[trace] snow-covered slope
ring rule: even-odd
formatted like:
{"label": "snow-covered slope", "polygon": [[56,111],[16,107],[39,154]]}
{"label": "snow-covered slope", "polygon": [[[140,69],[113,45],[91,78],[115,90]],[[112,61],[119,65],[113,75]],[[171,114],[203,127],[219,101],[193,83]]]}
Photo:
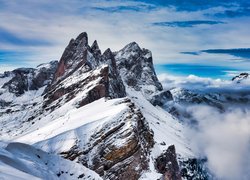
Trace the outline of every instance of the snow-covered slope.
{"label": "snow-covered slope", "polygon": [[[14,140],[15,141],[31,144],[38,148],[50,153],[61,154],[70,159],[82,162],[83,164],[87,163],[87,166],[93,168],[99,163],[105,164],[106,159],[103,161],[99,162],[92,158],[98,155],[100,148],[107,152],[102,152],[104,156],[108,156],[109,152],[115,154],[115,149],[120,149],[124,148],[125,153],[117,152],[119,156],[131,156],[129,150],[138,144],[137,138],[133,137],[135,131],[134,128],[138,128],[138,122],[132,119],[136,111],[141,114],[149,124],[150,129],[152,129],[155,143],[152,150],[149,160],[149,170],[144,172],[151,173],[155,173],[154,160],[156,158],[171,145],[174,144],[179,158],[189,158],[194,156],[188,146],[188,140],[184,137],[182,132],[184,127],[168,113],[159,107],[155,107],[146,100],[141,92],[134,91],[133,89],[128,89],[129,95],[133,101],[131,102],[128,98],[109,100],[101,99],[77,109],[70,107],[73,105],[70,102],[41,119],[44,124],[40,123],[30,132]],[[109,161],[116,161],[115,156],[114,159],[109,159]],[[132,107],[132,102],[135,103],[134,107]],[[87,155],[82,155],[88,151]],[[86,157],[86,160],[81,159]],[[158,174],[159,178],[162,175]],[[130,141],[134,143],[129,144]],[[104,145],[108,147],[103,148]],[[140,148],[147,148],[143,146]]]}
{"label": "snow-covered slope", "polygon": [[0,142],[0,179],[11,179],[15,180],[26,179],[45,179],[49,180],[64,179],[101,179],[99,175],[81,165],[71,161],[63,159],[63,158],[57,155],[51,154],[35,148],[29,145],[21,143],[6,143]]}

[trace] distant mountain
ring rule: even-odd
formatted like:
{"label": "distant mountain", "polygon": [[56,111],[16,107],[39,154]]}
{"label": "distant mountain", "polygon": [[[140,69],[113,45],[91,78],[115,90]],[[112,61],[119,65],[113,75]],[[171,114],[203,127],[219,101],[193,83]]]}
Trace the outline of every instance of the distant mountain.
{"label": "distant mountain", "polygon": [[232,78],[232,81],[234,81],[238,83],[241,83],[239,82],[246,80],[244,79],[249,79],[249,74],[247,73],[242,73]]}
{"label": "distant mountain", "polygon": [[228,110],[241,107],[242,108],[248,108],[250,103],[250,99],[249,78],[249,73],[241,73],[237,75],[230,80],[226,80],[221,82],[221,84],[215,80],[214,81],[215,84],[204,83],[203,85],[197,86],[192,82],[181,87],[173,87],[169,90],[166,90],[159,93],[154,94],[150,100],[152,104],[157,105],[161,107],[177,118],[182,121],[190,122],[194,122],[193,118],[189,112],[187,112],[188,107],[197,106],[208,106],[216,109],[222,113]]}
{"label": "distant mountain", "polygon": [[[190,141],[183,133],[185,126],[165,110],[159,107],[175,97],[170,91],[164,91],[156,75],[153,64],[152,54],[149,50],[142,48],[135,42],[130,43],[118,52],[112,52],[109,48],[102,53],[96,40],[89,46],[87,33],[81,33],[77,38],[70,41],[59,62],[55,61],[40,65],[36,69],[27,68],[17,69],[11,72],[6,72],[0,76],[0,140],[7,142],[0,147],[0,168],[5,167],[9,171],[0,177],[7,178],[13,178],[12,170],[19,173],[19,178],[66,179],[78,178],[89,179],[158,179],[162,178],[167,179],[206,179],[210,176],[205,166],[205,161],[198,159],[190,147]],[[41,173],[40,171],[48,171],[48,173]],[[28,164],[33,164],[29,169]]]}

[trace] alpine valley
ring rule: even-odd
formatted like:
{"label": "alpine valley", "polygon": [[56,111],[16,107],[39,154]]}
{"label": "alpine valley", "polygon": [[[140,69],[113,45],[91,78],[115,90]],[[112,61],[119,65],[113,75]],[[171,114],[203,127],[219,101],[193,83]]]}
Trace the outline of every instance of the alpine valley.
{"label": "alpine valley", "polygon": [[[189,126],[197,124],[197,120],[183,107],[202,104],[215,107],[220,111],[226,111],[230,104],[248,104],[250,100],[249,93],[244,92],[235,96],[227,92],[202,92],[195,89],[189,89],[177,87],[173,88],[164,88],[156,75],[153,63],[152,54],[149,50],[142,48],[135,42],[129,44],[119,51],[113,53],[109,48],[102,53],[96,40],[89,46],[87,33],[83,32],[75,39],[70,40],[59,62],[55,61],[40,65],[35,68],[19,68],[0,75],[0,179],[44,179],[48,180],[61,179],[94,179],[127,180],[148,179],[152,180],[161,179],[169,180],[190,179],[216,179],[214,175],[207,167],[207,158],[196,153],[192,148],[191,144],[192,138],[184,133]],[[249,78],[247,72],[234,78],[236,86]]]}

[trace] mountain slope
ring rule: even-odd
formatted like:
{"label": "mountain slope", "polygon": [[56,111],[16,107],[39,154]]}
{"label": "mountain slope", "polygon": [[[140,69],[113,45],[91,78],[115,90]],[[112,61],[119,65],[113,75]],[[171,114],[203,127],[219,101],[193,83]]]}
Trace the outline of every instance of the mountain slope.
{"label": "mountain slope", "polygon": [[29,145],[21,143],[0,143],[0,178],[3,179],[48,179],[52,180],[57,179],[101,179],[96,173],[88,169],[83,166],[71,161],[63,159],[59,156],[48,153],[35,148]]}
{"label": "mountain slope", "polygon": [[[161,108],[154,106],[148,101],[153,97],[162,93],[162,86],[157,77],[154,70],[151,51],[141,48],[134,42],[129,44],[119,51],[113,53],[109,48],[102,54],[96,41],[89,47],[87,33],[81,33],[76,39],[72,39],[66,48],[58,64],[53,69],[53,78],[48,75],[45,85],[34,90],[28,88],[17,94],[4,86],[7,82],[11,87],[13,75],[1,75],[0,80],[2,89],[0,97],[2,103],[1,107],[0,126],[1,140],[24,143],[28,144],[48,153],[58,155],[64,158],[78,163],[82,166],[95,171],[104,179],[151,179],[165,177],[165,179],[180,179],[183,167],[189,173],[187,165],[179,166],[183,162],[195,157],[189,146],[189,141],[184,135],[185,128],[183,124]],[[24,79],[29,79],[27,74]],[[39,67],[31,71],[37,71]],[[162,160],[163,165],[159,165]]]}

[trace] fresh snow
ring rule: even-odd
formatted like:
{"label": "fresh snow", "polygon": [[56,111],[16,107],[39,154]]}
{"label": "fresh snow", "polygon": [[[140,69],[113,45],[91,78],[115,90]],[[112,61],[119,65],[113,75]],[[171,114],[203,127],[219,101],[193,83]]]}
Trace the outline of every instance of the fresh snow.
{"label": "fresh snow", "polygon": [[[128,110],[128,106],[123,102],[124,98],[108,100],[109,99],[104,98],[97,100],[80,108],[76,108],[77,102],[81,100],[89,89],[86,89],[81,92],[73,99],[52,112],[46,112],[39,117],[41,119],[32,126],[28,123],[21,125],[26,126],[26,131],[14,137],[4,139],[16,142],[25,143],[33,146],[46,152],[56,154],[70,150],[71,147],[77,143],[82,148],[86,146],[90,140],[90,136],[102,129],[108,123],[118,121],[124,114]],[[154,140],[156,143],[151,151],[149,167],[150,169],[142,174],[141,179],[156,179],[160,177],[160,174],[155,171],[154,164],[154,159],[156,158],[171,145],[175,145],[178,157],[185,158],[192,157],[194,156],[188,145],[189,141],[183,135],[184,126],[175,118],[161,108],[153,106],[145,97],[142,92],[127,87],[128,98],[130,98],[142,112],[154,134]],[[33,92],[26,92],[20,99],[15,101],[20,103],[28,101],[28,94]],[[116,146],[118,147],[122,145],[125,141],[116,141]],[[20,177],[28,177],[30,173],[27,174]],[[43,176],[35,174],[35,178]],[[34,97],[40,98],[38,96],[30,94]],[[41,94],[38,90],[37,94]],[[12,166],[7,168],[13,168]]]}
{"label": "fresh snow", "polygon": [[29,145],[21,143],[8,143],[0,142],[0,179],[12,180],[29,179],[35,180],[38,179],[55,180],[60,179],[65,180],[76,179],[80,177],[83,179],[93,179],[100,180],[101,178],[96,173],[77,163],[64,159],[57,155],[51,154],[48,153],[35,148]]}
{"label": "fresh snow", "polygon": [[[40,128],[19,138],[14,140],[17,141],[26,143],[31,144],[36,144],[36,146],[41,148],[46,151],[51,152],[60,152],[69,150],[74,144],[76,140],[81,139],[82,146],[86,145],[87,141],[92,134],[102,127],[103,123],[119,119],[118,117],[128,108],[125,104],[118,104],[123,99],[118,99],[106,101],[105,98],[103,98],[77,109],[73,109],[68,111],[68,108],[64,106],[53,112],[48,116],[44,117],[46,124],[42,125],[40,123]],[[49,119],[53,118],[53,114],[59,113],[64,115],[55,119]]]}

